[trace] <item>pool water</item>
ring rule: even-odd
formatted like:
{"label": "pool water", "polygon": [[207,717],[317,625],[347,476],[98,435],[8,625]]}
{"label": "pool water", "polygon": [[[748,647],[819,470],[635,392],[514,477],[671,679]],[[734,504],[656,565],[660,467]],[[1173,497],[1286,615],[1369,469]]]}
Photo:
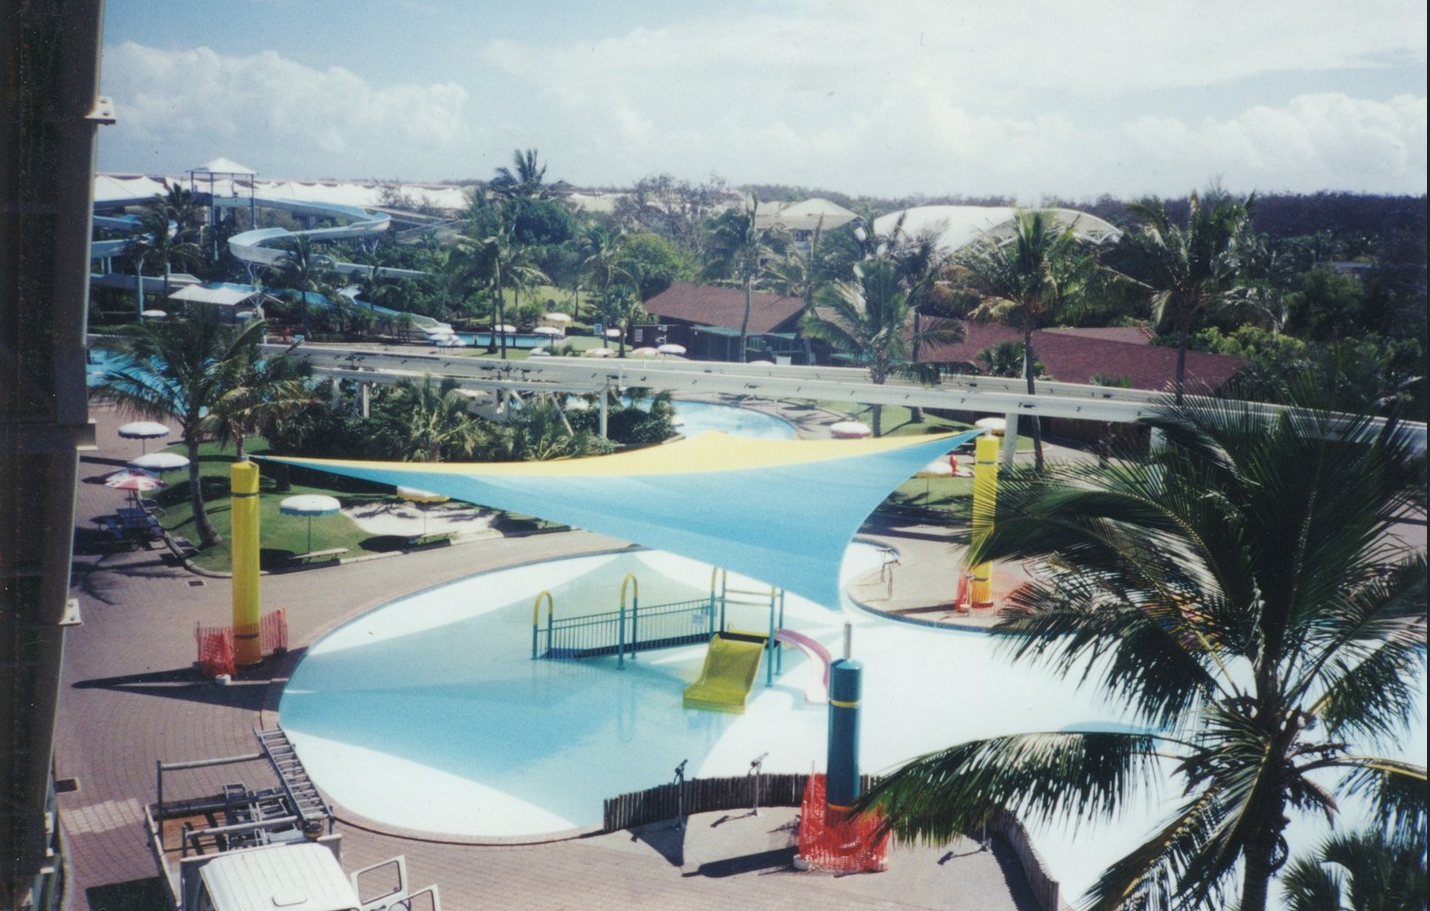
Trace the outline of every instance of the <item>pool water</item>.
{"label": "pool water", "polygon": [[681,423],[676,429],[689,438],[704,432],[714,430],[741,437],[761,439],[794,439],[796,435],[794,426],[780,417],[741,407],[699,402],[677,400],[674,404],[676,413]]}
{"label": "pool water", "polygon": [[[559,560],[476,576],[395,602],[337,629],[310,649],[284,691],[280,718],[315,780],[340,806],[396,827],[473,836],[516,836],[555,832],[600,822],[603,798],[668,782],[676,765],[687,759],[694,778],[745,774],[753,757],[768,751],[768,772],[799,772],[825,765],[827,707],[806,702],[804,691],[816,669],[791,648],[783,655],[783,673],[767,688],[762,665],[745,716],[682,708],[683,689],[697,677],[707,648],[701,645],[641,653],[620,671],[613,656],[571,662],[531,661],[532,603],[540,588],[552,592],[557,617],[614,610],[625,574],[636,573],[642,606],[705,597],[710,589],[710,567],[674,555],[645,551]],[[1069,716],[1066,690],[1048,676],[991,662],[982,634],[922,628],[880,619],[848,607],[834,610],[789,596],[784,626],[811,635],[839,655],[845,618],[855,622],[854,655],[865,662],[864,765],[870,772],[967,737],[1005,731],[1052,729]],[[845,558],[846,578],[878,567],[880,549],[855,544]],[[765,629],[768,610],[744,605],[729,626]],[[1072,700],[1080,717],[1119,720],[1088,700]],[[732,578],[731,587],[754,587],[754,582]],[[401,780],[400,790],[379,784]]]}

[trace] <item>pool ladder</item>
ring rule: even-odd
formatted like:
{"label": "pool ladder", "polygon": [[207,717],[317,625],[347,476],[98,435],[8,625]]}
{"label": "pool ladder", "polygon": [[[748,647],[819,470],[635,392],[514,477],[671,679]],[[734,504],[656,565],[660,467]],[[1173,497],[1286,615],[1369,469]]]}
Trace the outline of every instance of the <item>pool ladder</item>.
{"label": "pool ladder", "polygon": [[281,727],[254,730],[264,753],[273,767],[292,806],[294,812],[299,815],[305,824],[325,822],[330,830],[332,825],[332,812],[312,782],[298,757],[294,748]]}

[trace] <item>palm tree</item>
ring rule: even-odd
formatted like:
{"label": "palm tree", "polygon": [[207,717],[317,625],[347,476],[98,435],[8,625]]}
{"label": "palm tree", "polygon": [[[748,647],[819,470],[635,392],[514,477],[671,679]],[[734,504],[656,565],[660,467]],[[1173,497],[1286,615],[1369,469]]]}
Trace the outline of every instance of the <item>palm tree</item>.
{"label": "palm tree", "polygon": [[237,460],[245,460],[245,442],[247,437],[263,433],[265,428],[303,409],[318,400],[310,383],[311,367],[307,361],[288,357],[286,352],[278,357],[258,358],[241,368],[201,422],[203,429],[222,445],[234,442]]}
{"label": "palm tree", "polygon": [[[857,282],[837,282],[822,291],[820,302],[830,311],[830,318],[822,317],[816,312],[805,317],[801,325],[808,335],[825,340],[857,362],[867,366],[872,384],[884,384],[891,375],[911,376],[926,383],[937,380],[936,369],[915,363],[909,357],[910,348],[915,342],[954,343],[962,338],[962,329],[950,323],[917,333],[910,332],[911,311],[907,295],[894,264],[886,259],[875,259],[862,264]],[[875,436],[881,435],[882,406],[876,404],[872,409]]]}
{"label": "palm tree", "polygon": [[609,286],[603,294],[600,305],[600,316],[607,325],[618,327],[620,332],[618,357],[624,358],[626,350],[626,339],[629,333],[631,324],[645,312],[632,288],[623,283]]}
{"label": "palm tree", "polygon": [[[1024,375],[1029,396],[1035,394],[1033,333],[1078,302],[1096,268],[1095,259],[1081,251],[1074,224],[1059,228],[1051,211],[1019,211],[1014,220],[1012,237],[1003,240],[990,234],[960,253],[956,262],[962,269],[962,282],[982,300],[972,313],[975,319],[991,319],[1011,325],[1023,332]],[[1040,471],[1044,466],[1040,422],[1034,417],[1032,424],[1036,466]]]}
{"label": "palm tree", "polygon": [[273,264],[274,276],[272,284],[292,292],[300,302],[301,324],[306,331],[308,323],[308,305],[311,295],[330,301],[338,297],[338,290],[333,280],[336,274],[332,257],[318,251],[311,239],[305,236],[297,236],[293,249],[284,252]]}
{"label": "palm tree", "polygon": [[543,182],[547,166],[541,163],[536,149],[513,150],[513,169],[498,167],[489,187],[493,194],[504,199],[519,197],[546,199],[570,187],[563,180],[549,185]]}
{"label": "palm tree", "polygon": [[[626,268],[622,258],[622,246],[623,234],[612,235],[606,227],[598,224],[589,226],[582,231],[579,240],[580,267],[577,271],[578,277],[586,273],[592,276],[603,300],[614,283],[630,280],[634,278]],[[579,301],[577,314],[579,318]]]}
{"label": "palm tree", "polygon": [[171,273],[174,266],[195,266],[203,261],[202,250],[195,241],[196,231],[173,219],[183,214],[171,210],[167,197],[157,194],[155,200],[143,208],[138,217],[142,228],[126,246],[126,251],[136,259],[136,280],[139,290],[137,296],[142,308],[143,290],[142,273],[145,265],[161,266],[163,270],[163,298],[168,299]]}
{"label": "palm tree", "polygon": [[94,393],[96,398],[142,416],[175,419],[189,460],[189,485],[195,525],[202,547],[209,547],[221,540],[206,511],[200,480],[199,447],[205,429],[204,416],[254,363],[268,323],[257,319],[240,328],[221,325],[214,317],[139,324],[129,335],[129,349],[106,374]]}
{"label": "palm tree", "polygon": [[490,351],[495,351],[499,344],[501,358],[506,359],[506,333],[497,328],[505,324],[504,290],[508,288],[518,289],[523,285],[535,282],[546,282],[550,279],[533,264],[530,248],[517,244],[513,236],[512,227],[504,218],[498,218],[485,225],[479,225],[474,221],[472,226],[479,239],[466,241],[460,248],[472,281],[484,283],[491,289],[495,304],[495,323]]}
{"label": "palm tree", "polygon": [[1240,201],[1214,189],[1204,200],[1192,192],[1187,226],[1173,225],[1162,201],[1153,199],[1128,207],[1142,222],[1127,238],[1144,274],[1143,279],[1153,290],[1153,315],[1156,322],[1170,327],[1177,335],[1178,349],[1173,392],[1179,402],[1184,394],[1186,350],[1192,329],[1207,311],[1217,309],[1235,300],[1239,286],[1238,273],[1241,266],[1239,249],[1249,230],[1249,219],[1255,205],[1255,193]]}
{"label": "palm tree", "polygon": [[1283,878],[1289,911],[1425,911],[1427,881],[1423,830],[1420,838],[1407,844],[1386,837],[1383,832],[1370,832],[1333,836],[1323,843],[1314,856],[1301,859],[1292,864]]}
{"label": "palm tree", "polygon": [[1052,582],[1034,583],[1013,598],[998,626],[1016,660],[1042,664],[1075,680],[1095,680],[1111,701],[1132,710],[1143,731],[1119,732],[1073,729],[972,741],[917,758],[869,791],[863,806],[879,806],[902,835],[945,840],[999,806],[1031,820],[1105,818],[1139,798],[1142,787],[1172,777],[1184,795],[1173,813],[1139,846],[1104,871],[1087,895],[1090,909],[1228,907],[1238,876],[1240,911],[1265,911],[1269,881],[1289,852],[1284,836],[1290,810],[1336,817],[1336,790],[1367,796],[1382,827],[1424,831],[1425,769],[1351,746],[1403,738],[1425,661],[1426,569],[1424,555],[1395,552],[1385,537],[1393,515],[1411,498],[1399,477],[1412,455],[1405,433],[1377,438],[1369,419],[1299,407],[1271,419],[1247,403],[1188,398],[1154,420],[1170,444],[1152,459],[1057,465],[1045,473],[1013,470],[999,484],[996,524],[971,546],[968,560],[1039,558],[1062,570]]}
{"label": "palm tree", "polygon": [[757,199],[752,194],[742,208],[726,210],[713,220],[708,230],[706,274],[712,278],[725,280],[739,285],[744,293],[745,303],[740,332],[738,352],[741,364],[747,360],[747,341],[754,285],[762,280],[773,263],[786,257],[791,246],[788,233],[781,229],[759,227],[756,220]]}
{"label": "palm tree", "polygon": [[394,385],[379,407],[379,421],[390,444],[393,457],[405,461],[437,462],[453,458],[469,458],[487,440],[481,423],[469,414],[466,399],[455,393],[457,382],[449,378],[435,386],[430,375],[421,381],[403,380]]}

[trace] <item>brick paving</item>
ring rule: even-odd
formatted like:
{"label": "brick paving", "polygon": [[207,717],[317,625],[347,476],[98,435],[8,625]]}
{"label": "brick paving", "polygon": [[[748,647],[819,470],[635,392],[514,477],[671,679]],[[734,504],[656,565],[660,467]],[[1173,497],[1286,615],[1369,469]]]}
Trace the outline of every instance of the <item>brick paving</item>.
{"label": "brick paving", "polygon": [[[108,886],[153,878],[155,870],[142,828],[142,805],[154,799],[154,763],[247,754],[257,749],[252,733],[281,683],[282,663],[240,674],[231,686],[219,687],[194,675],[193,626],[227,624],[231,608],[228,580],[199,576],[165,560],[161,549],[100,554],[88,532],[93,518],[113,511],[122,495],[95,480],[141,452],[139,442],[117,438],[115,413],[96,407],[99,450],[82,456],[76,503],[77,547],[71,588],[80,601],[84,623],[68,634],[56,743],[56,778],[76,779],[77,789],[58,796],[68,843],[73,908],[84,908]],[[841,876],[795,872],[788,866],[794,809],[771,808],[758,817],[714,813],[693,817],[683,832],[663,823],[628,832],[529,846],[474,847],[379,834],[340,822],[346,866],[354,867],[404,853],[415,884],[438,883],[445,907],[458,910],[482,908],[581,909],[872,908],[1033,909],[1010,855],[965,841],[936,848],[898,848],[886,874]],[[513,563],[621,547],[624,543],[583,531],[481,542],[266,577],[263,582],[265,608],[287,607],[293,657],[332,626],[416,589]],[[901,551],[892,609],[916,609],[948,596],[938,576],[951,558],[940,528],[870,528]],[[809,424],[801,432],[814,434],[831,416],[800,412],[785,415]],[[223,772],[195,773],[221,783]]]}

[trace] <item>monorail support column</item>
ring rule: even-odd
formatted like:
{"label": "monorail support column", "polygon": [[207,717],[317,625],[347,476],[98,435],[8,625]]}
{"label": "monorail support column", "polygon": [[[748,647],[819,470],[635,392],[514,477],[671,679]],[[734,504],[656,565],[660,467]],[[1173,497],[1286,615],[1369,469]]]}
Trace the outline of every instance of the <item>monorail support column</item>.
{"label": "monorail support column", "polygon": [[[975,545],[992,530],[995,512],[998,470],[999,440],[990,434],[978,437],[975,448],[972,520],[972,540]],[[992,564],[985,560],[972,567],[972,581],[970,599],[972,608],[988,608],[993,606],[992,587]]]}
{"label": "monorail support column", "polygon": [[242,667],[260,664],[262,660],[260,629],[260,572],[259,468],[255,463],[246,460],[231,465],[231,521],[232,617],[235,665]]}
{"label": "monorail support column", "polygon": [[[1010,468],[1014,465],[1019,427],[1019,415],[1015,412],[1005,415],[1005,427],[1000,458],[1002,467]],[[1038,420],[1037,415],[1032,415],[1029,420]]]}
{"label": "monorail support column", "polygon": [[361,408],[361,416],[364,418],[370,418],[370,396],[371,384],[365,382],[360,384]]}

